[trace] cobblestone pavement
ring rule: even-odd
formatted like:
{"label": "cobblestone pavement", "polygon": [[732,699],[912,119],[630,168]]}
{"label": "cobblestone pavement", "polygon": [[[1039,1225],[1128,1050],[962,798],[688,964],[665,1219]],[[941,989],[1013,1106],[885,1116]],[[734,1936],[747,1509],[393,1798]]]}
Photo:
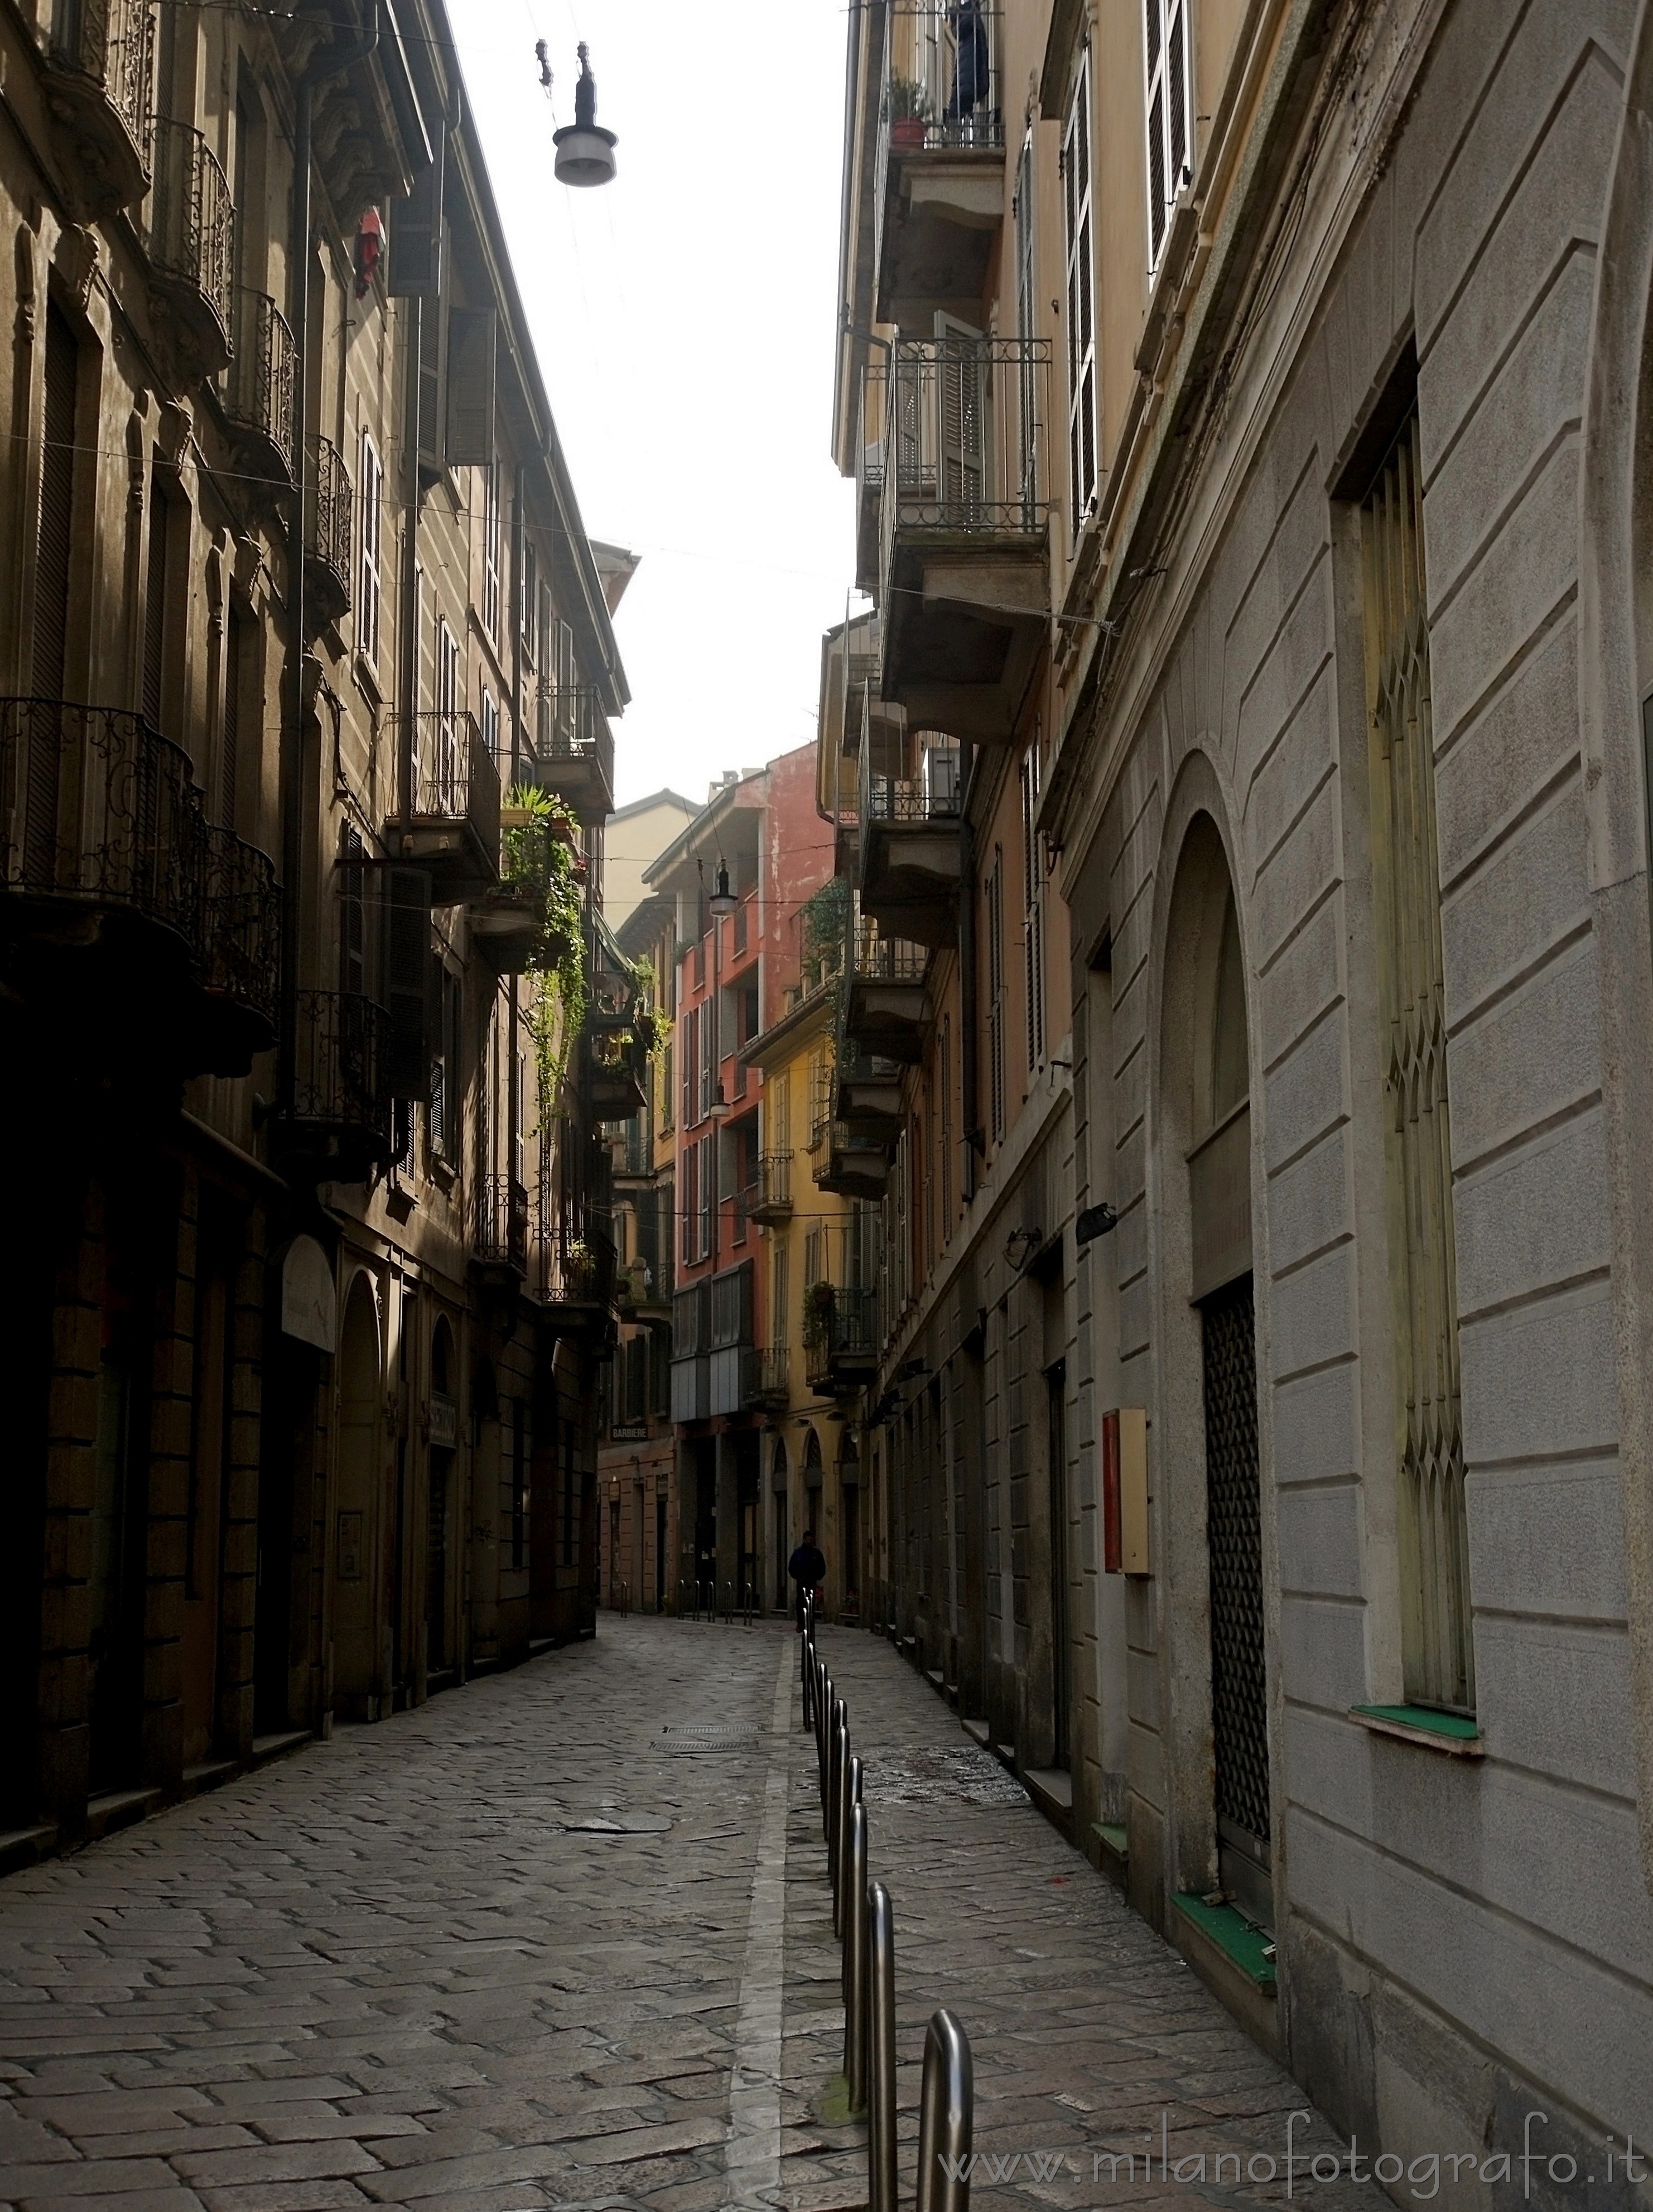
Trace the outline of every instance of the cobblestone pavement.
{"label": "cobblestone pavement", "polygon": [[[788,1629],[605,1619],[598,1638],[359,1729],[65,1859],[0,1882],[0,2204],[33,2212],[316,2212],[382,2204],[424,2212],[781,2204],[805,2212],[866,2203],[864,2133],[842,2117],[842,2025],[811,1740],[799,1728],[796,1641]],[[1178,2184],[1178,2157],[1284,2153],[1286,2114],[1304,2100],[1115,1895],[996,1774],[979,1770],[954,1720],[887,1646],[848,1631],[824,1632],[868,1778],[873,1865],[896,1898],[904,2171],[910,2185],[923,2021],[942,2002],[963,2017],[976,2053],[977,2147],[993,2154],[1065,2152],[1062,2170],[1041,2181],[1025,2160],[979,2203],[1274,2202],[1285,2187]],[[1145,2180],[1095,2179],[1093,2153],[1158,2144],[1163,2119],[1170,2163]],[[1298,2175],[1296,2194],[1340,2212],[1380,2202],[1347,2182],[1317,2189]],[[1300,2128],[1299,2154],[1329,2141]]]}

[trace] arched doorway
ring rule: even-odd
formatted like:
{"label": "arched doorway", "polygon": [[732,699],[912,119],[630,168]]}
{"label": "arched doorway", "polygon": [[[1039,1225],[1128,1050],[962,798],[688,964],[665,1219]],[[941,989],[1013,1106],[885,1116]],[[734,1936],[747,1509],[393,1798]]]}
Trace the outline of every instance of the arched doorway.
{"label": "arched doorway", "polygon": [[452,1328],[446,1316],[438,1318],[432,1335],[430,1439],[428,1455],[425,1604],[427,1677],[447,1671],[453,1662],[449,1560],[453,1479],[457,1439],[457,1403],[453,1389],[455,1358]]}
{"label": "arched doorway", "polygon": [[1216,1883],[1261,1925],[1273,1925],[1264,1553],[1258,1431],[1256,1338],[1251,1242],[1251,1152],[1247,988],[1241,923],[1223,842],[1211,815],[1195,812],[1181,849],[1167,923],[1158,1155],[1164,1198],[1164,1358],[1168,1449],[1188,1471],[1203,1467],[1198,1485],[1165,1468],[1173,1494],[1169,1528],[1173,1612],[1185,1635],[1204,1634],[1205,1651],[1173,1664],[1188,1686],[1179,1741],[1182,1827],[1174,1875],[1180,1887]]}
{"label": "arched doorway", "polygon": [[380,1540],[378,1506],[380,1455],[379,1411],[381,1391],[379,1318],[371,1279],[365,1272],[357,1273],[347,1300],[341,1341],[337,1495],[334,1526],[333,1587],[334,1701],[336,1710],[345,1718],[377,1718],[378,1665],[375,1630]]}

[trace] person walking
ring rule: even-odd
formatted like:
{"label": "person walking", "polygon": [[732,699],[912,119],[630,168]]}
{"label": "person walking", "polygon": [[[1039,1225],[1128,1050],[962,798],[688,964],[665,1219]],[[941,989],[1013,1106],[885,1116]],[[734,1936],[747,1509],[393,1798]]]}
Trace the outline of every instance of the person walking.
{"label": "person walking", "polygon": [[797,1585],[795,1611],[797,1632],[802,1633],[804,1625],[804,1611],[806,1593],[817,1592],[825,1582],[826,1565],[823,1554],[815,1542],[813,1530],[806,1528],[788,1563],[788,1573]]}

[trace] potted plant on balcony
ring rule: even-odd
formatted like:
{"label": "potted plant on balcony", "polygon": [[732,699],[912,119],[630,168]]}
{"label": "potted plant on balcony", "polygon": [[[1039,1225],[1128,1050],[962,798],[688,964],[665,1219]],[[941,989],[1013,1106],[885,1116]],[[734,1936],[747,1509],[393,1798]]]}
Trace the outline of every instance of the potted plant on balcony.
{"label": "potted plant on balcony", "polygon": [[893,151],[910,152],[922,149],[932,116],[931,103],[924,86],[915,80],[897,76],[890,78],[887,97],[890,147]]}
{"label": "potted plant on balcony", "polygon": [[536,982],[527,1009],[527,1023],[535,1053],[542,1115],[555,1113],[574,1038],[584,1025],[587,1002],[583,898],[573,847],[566,833],[574,819],[564,805],[535,786],[514,788],[501,813],[503,885],[514,895],[538,900],[540,921],[538,939],[527,960],[526,971]]}
{"label": "potted plant on balcony", "polygon": [[811,1348],[818,1348],[828,1344],[831,1334],[835,1307],[834,1285],[823,1279],[811,1285],[805,1293],[803,1328],[805,1344]]}

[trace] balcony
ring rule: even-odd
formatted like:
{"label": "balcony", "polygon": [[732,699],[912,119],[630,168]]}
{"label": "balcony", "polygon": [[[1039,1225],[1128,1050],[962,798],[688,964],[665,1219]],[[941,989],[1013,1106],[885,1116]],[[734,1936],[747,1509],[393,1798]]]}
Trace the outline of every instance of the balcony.
{"label": "balcony", "polygon": [[902,1098],[902,1064],[892,1056],[861,1047],[847,1035],[840,1035],[836,1073],[835,1120],[885,1146],[893,1143],[903,1126]]}
{"label": "balcony", "polygon": [[392,1106],[390,1085],[390,1017],[384,1008],[362,994],[306,989],[297,994],[293,1101],[279,1127],[283,1152],[307,1155],[319,1176],[344,1182],[360,1181],[393,1157]]}
{"label": "balcony", "polygon": [[203,981],[207,1014],[206,1067],[217,1074],[246,1074],[255,1054],[271,1048],[277,1041],[280,984],[282,896],[270,857],[227,829],[210,824],[205,832],[206,866],[204,915]]}
{"label": "balcony", "polygon": [[533,724],[533,759],[527,770],[527,780],[562,799],[583,823],[603,819],[613,811],[614,740],[600,695],[593,688],[544,684],[537,693]]}
{"label": "balcony", "polygon": [[884,356],[877,351],[862,371],[856,493],[855,588],[869,596],[877,591],[880,535],[879,519],[884,469],[884,441],[888,395]]}
{"label": "balcony", "polygon": [[106,1036],[134,1024],[145,1046],[164,1045],[185,1073],[246,1074],[253,1054],[274,1043],[279,979],[281,896],[270,858],[227,830],[209,824],[187,755],[133,713],[51,701],[0,699],[0,927],[21,951],[21,975],[37,988],[42,1001],[80,1002],[85,1019]]}
{"label": "balcony", "polygon": [[310,441],[314,465],[311,482],[306,486],[304,498],[307,576],[313,635],[340,619],[351,605],[352,486],[340,452],[325,435],[319,435]]}
{"label": "balcony", "polygon": [[856,1128],[843,1121],[833,1121],[825,1133],[823,1157],[813,1171],[817,1190],[847,1198],[875,1199],[884,1196],[890,1170],[889,1139]]}
{"label": "balcony", "polygon": [[876,319],[909,329],[929,327],[939,313],[976,324],[1004,213],[1006,143],[1003,77],[1003,20],[999,11],[968,0],[899,0],[889,9],[884,89],[877,154]]}
{"label": "balcony", "polygon": [[884,632],[883,693],[905,708],[910,725],[981,744],[1011,742],[1050,615],[1046,434],[1049,352],[1045,341],[949,336],[936,341],[896,343],[889,359],[890,423],[883,490],[879,597]]}
{"label": "balcony", "polygon": [[[848,1048],[842,1066],[854,1084],[866,1062],[868,1072],[876,1062],[915,1066],[921,1059],[928,1030],[926,982],[930,955],[927,947],[909,940],[884,936],[876,924],[863,918],[857,930],[844,1004],[843,1036]],[[845,1085],[841,1074],[839,1112],[846,1112]]]}
{"label": "balcony", "polygon": [[497,768],[472,716],[463,712],[420,714],[414,718],[411,805],[406,823],[393,817],[384,828],[387,848],[409,864],[429,871],[435,904],[483,900],[498,884],[501,844],[501,794]]}
{"label": "balcony", "polygon": [[649,1103],[649,1048],[642,1036],[629,1029],[614,1030],[598,1030],[589,1036],[593,1115],[599,1121],[624,1121],[645,1110]]}
{"label": "balcony", "polygon": [[806,1382],[811,1389],[836,1394],[857,1389],[874,1379],[878,1365],[877,1291],[872,1285],[842,1286],[818,1281],[806,1289],[804,1334],[806,1358]]}
{"label": "balcony", "polygon": [[746,1194],[746,1213],[749,1219],[767,1225],[782,1225],[791,1219],[793,1210],[792,1180],[792,1155],[788,1153],[762,1154],[757,1162],[757,1175]]}
{"label": "balcony", "polygon": [[961,874],[959,754],[955,745],[932,745],[924,751],[921,776],[911,778],[875,774],[870,769],[870,749],[862,748],[857,811],[859,822],[859,894],[862,913],[889,933],[936,950],[956,943]]}
{"label": "balcony", "polygon": [[617,1255],[608,1235],[588,1224],[580,1235],[568,1222],[543,1224],[531,1260],[532,1290],[541,1313],[560,1335],[606,1336],[612,1328],[617,1294]]}
{"label": "balcony", "polygon": [[488,1175],[480,1178],[477,1188],[471,1260],[473,1269],[485,1280],[509,1289],[522,1281],[527,1272],[529,1197],[526,1186],[508,1176]]}
{"label": "balcony", "polygon": [[55,0],[46,52],[49,103],[57,122],[76,210],[88,218],[105,217],[142,199],[149,187],[153,137],[152,100],[155,26],[149,0]]}
{"label": "balcony", "polygon": [[295,360],[294,334],[272,299],[264,293],[238,284],[234,292],[234,356],[220,378],[223,408],[253,476],[281,487],[292,485],[295,448],[293,422]]}
{"label": "balcony", "polygon": [[754,1354],[756,1370],[752,1382],[751,1405],[770,1412],[784,1412],[789,1400],[789,1355],[786,1346],[767,1347]]}
{"label": "balcony", "polygon": [[204,375],[219,373],[231,359],[236,215],[224,173],[200,131],[181,122],[163,118],[154,125],[154,155],[147,247],[156,287],[170,301],[181,352],[194,372]]}
{"label": "balcony", "polygon": [[672,1302],[672,1328],[671,1373],[671,1413],[673,1422],[696,1422],[709,1419],[711,1404],[710,1357],[711,1317],[709,1282],[703,1280],[676,1293]]}

